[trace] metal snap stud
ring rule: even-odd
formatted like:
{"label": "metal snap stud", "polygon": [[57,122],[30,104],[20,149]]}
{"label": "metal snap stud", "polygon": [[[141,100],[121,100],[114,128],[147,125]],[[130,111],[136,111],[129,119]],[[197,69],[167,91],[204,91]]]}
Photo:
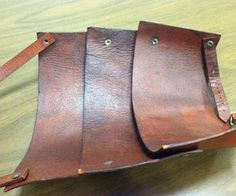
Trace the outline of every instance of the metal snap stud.
{"label": "metal snap stud", "polygon": [[106,39],[104,43],[105,43],[106,47],[107,46],[111,45],[112,42],[111,39]]}
{"label": "metal snap stud", "polygon": [[208,47],[212,47],[214,45],[214,41],[210,40],[207,42]]}
{"label": "metal snap stud", "polygon": [[17,179],[22,175],[19,173],[18,173],[14,174],[15,175],[11,178],[13,179]]}
{"label": "metal snap stud", "polygon": [[153,45],[157,45],[159,43],[159,39],[156,37],[154,37],[150,39],[151,44]]}
{"label": "metal snap stud", "polygon": [[47,39],[46,39],[43,41],[44,45],[48,45],[49,44],[49,40]]}

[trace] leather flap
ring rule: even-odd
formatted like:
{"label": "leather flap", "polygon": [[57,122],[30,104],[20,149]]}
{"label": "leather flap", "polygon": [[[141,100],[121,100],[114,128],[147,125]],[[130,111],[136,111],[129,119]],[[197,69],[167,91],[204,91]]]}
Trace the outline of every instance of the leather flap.
{"label": "leather flap", "polygon": [[[137,34],[134,57],[132,89],[132,99],[134,114],[136,121],[140,138],[146,148],[152,153],[158,153],[164,151],[172,145],[179,144],[190,143],[196,141],[222,133],[228,129],[228,123],[223,122],[217,114],[217,106],[212,92],[208,83],[207,65],[204,60],[203,43],[203,38],[209,37],[213,37],[218,43],[220,35],[201,32],[180,28],[172,27],[164,25],[145,22],[140,22],[139,28]],[[224,99],[225,104],[227,104],[226,99]]]}

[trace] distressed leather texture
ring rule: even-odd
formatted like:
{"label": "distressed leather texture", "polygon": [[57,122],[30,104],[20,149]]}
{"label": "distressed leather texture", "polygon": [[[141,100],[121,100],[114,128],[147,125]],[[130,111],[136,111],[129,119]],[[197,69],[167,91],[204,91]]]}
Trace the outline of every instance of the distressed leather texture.
{"label": "distressed leather texture", "polygon": [[[157,25],[143,22],[139,27],[135,49],[133,72],[133,87],[132,96],[134,113],[140,135],[145,145],[149,151],[156,153],[169,145],[173,145],[178,143],[189,142],[223,132],[227,128],[222,120],[218,118],[214,111],[215,103],[212,101],[214,98],[209,91],[209,86],[207,83],[204,71],[204,66],[206,70],[209,65],[204,63],[202,57],[202,39],[212,36],[205,33],[193,32],[185,29],[169,27],[162,25]],[[158,45],[151,45],[149,40],[153,37],[158,37],[159,41]],[[227,105],[225,97],[221,101]],[[222,87],[220,90],[223,98],[224,95]],[[215,50],[215,48],[204,49],[207,50]],[[215,35],[216,39],[220,36]]]}
{"label": "distressed leather texture", "polygon": [[[216,54],[216,47],[220,39],[220,35],[147,22],[140,22],[138,31],[89,27],[86,33],[38,33],[38,40],[0,68],[1,81],[34,56],[39,54],[39,86],[38,109],[34,132],[29,149],[22,161],[13,173],[6,176],[0,177],[0,186],[5,187],[5,191],[34,182],[76,176],[83,174],[95,172],[110,171],[156,162],[168,158],[202,151],[236,146],[236,130],[230,122],[235,118],[235,114],[231,116],[220,78]],[[51,42],[45,44],[45,38]]]}

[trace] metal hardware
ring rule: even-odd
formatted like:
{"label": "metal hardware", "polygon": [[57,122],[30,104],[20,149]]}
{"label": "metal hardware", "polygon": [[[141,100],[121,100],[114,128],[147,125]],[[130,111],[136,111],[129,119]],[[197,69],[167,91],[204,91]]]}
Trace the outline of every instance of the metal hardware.
{"label": "metal hardware", "polygon": [[157,37],[153,37],[153,39],[152,37],[150,41],[152,45],[156,45],[159,44],[159,39]]}
{"label": "metal hardware", "polygon": [[112,42],[111,39],[106,39],[104,43],[105,43],[106,47],[107,46],[111,45]]}
{"label": "metal hardware", "polygon": [[20,178],[21,174],[22,173],[17,173],[13,175],[12,179],[16,179]]}
{"label": "metal hardware", "polygon": [[43,41],[44,45],[48,45],[49,44],[49,40],[47,39],[46,39]]}
{"label": "metal hardware", "polygon": [[214,41],[213,40],[209,40],[207,43],[208,47],[211,47],[209,48],[213,47],[214,43]]}

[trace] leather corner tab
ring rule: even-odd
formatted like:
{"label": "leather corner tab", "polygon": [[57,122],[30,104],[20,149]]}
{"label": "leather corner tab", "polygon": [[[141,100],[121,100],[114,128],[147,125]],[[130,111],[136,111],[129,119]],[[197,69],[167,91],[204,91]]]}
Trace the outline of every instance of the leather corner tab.
{"label": "leather corner tab", "polygon": [[12,174],[0,177],[0,187],[4,187],[5,185],[5,187],[21,182],[25,180],[27,179],[25,178],[27,178],[30,171],[30,169],[28,168],[26,168],[25,171],[21,172],[23,173],[19,172],[15,172]]}
{"label": "leather corner tab", "polygon": [[6,78],[12,73],[31,59],[38,54],[55,42],[55,38],[50,33],[46,33],[40,37],[33,43],[26,48],[2,66],[0,68],[0,82],[4,80]]}

